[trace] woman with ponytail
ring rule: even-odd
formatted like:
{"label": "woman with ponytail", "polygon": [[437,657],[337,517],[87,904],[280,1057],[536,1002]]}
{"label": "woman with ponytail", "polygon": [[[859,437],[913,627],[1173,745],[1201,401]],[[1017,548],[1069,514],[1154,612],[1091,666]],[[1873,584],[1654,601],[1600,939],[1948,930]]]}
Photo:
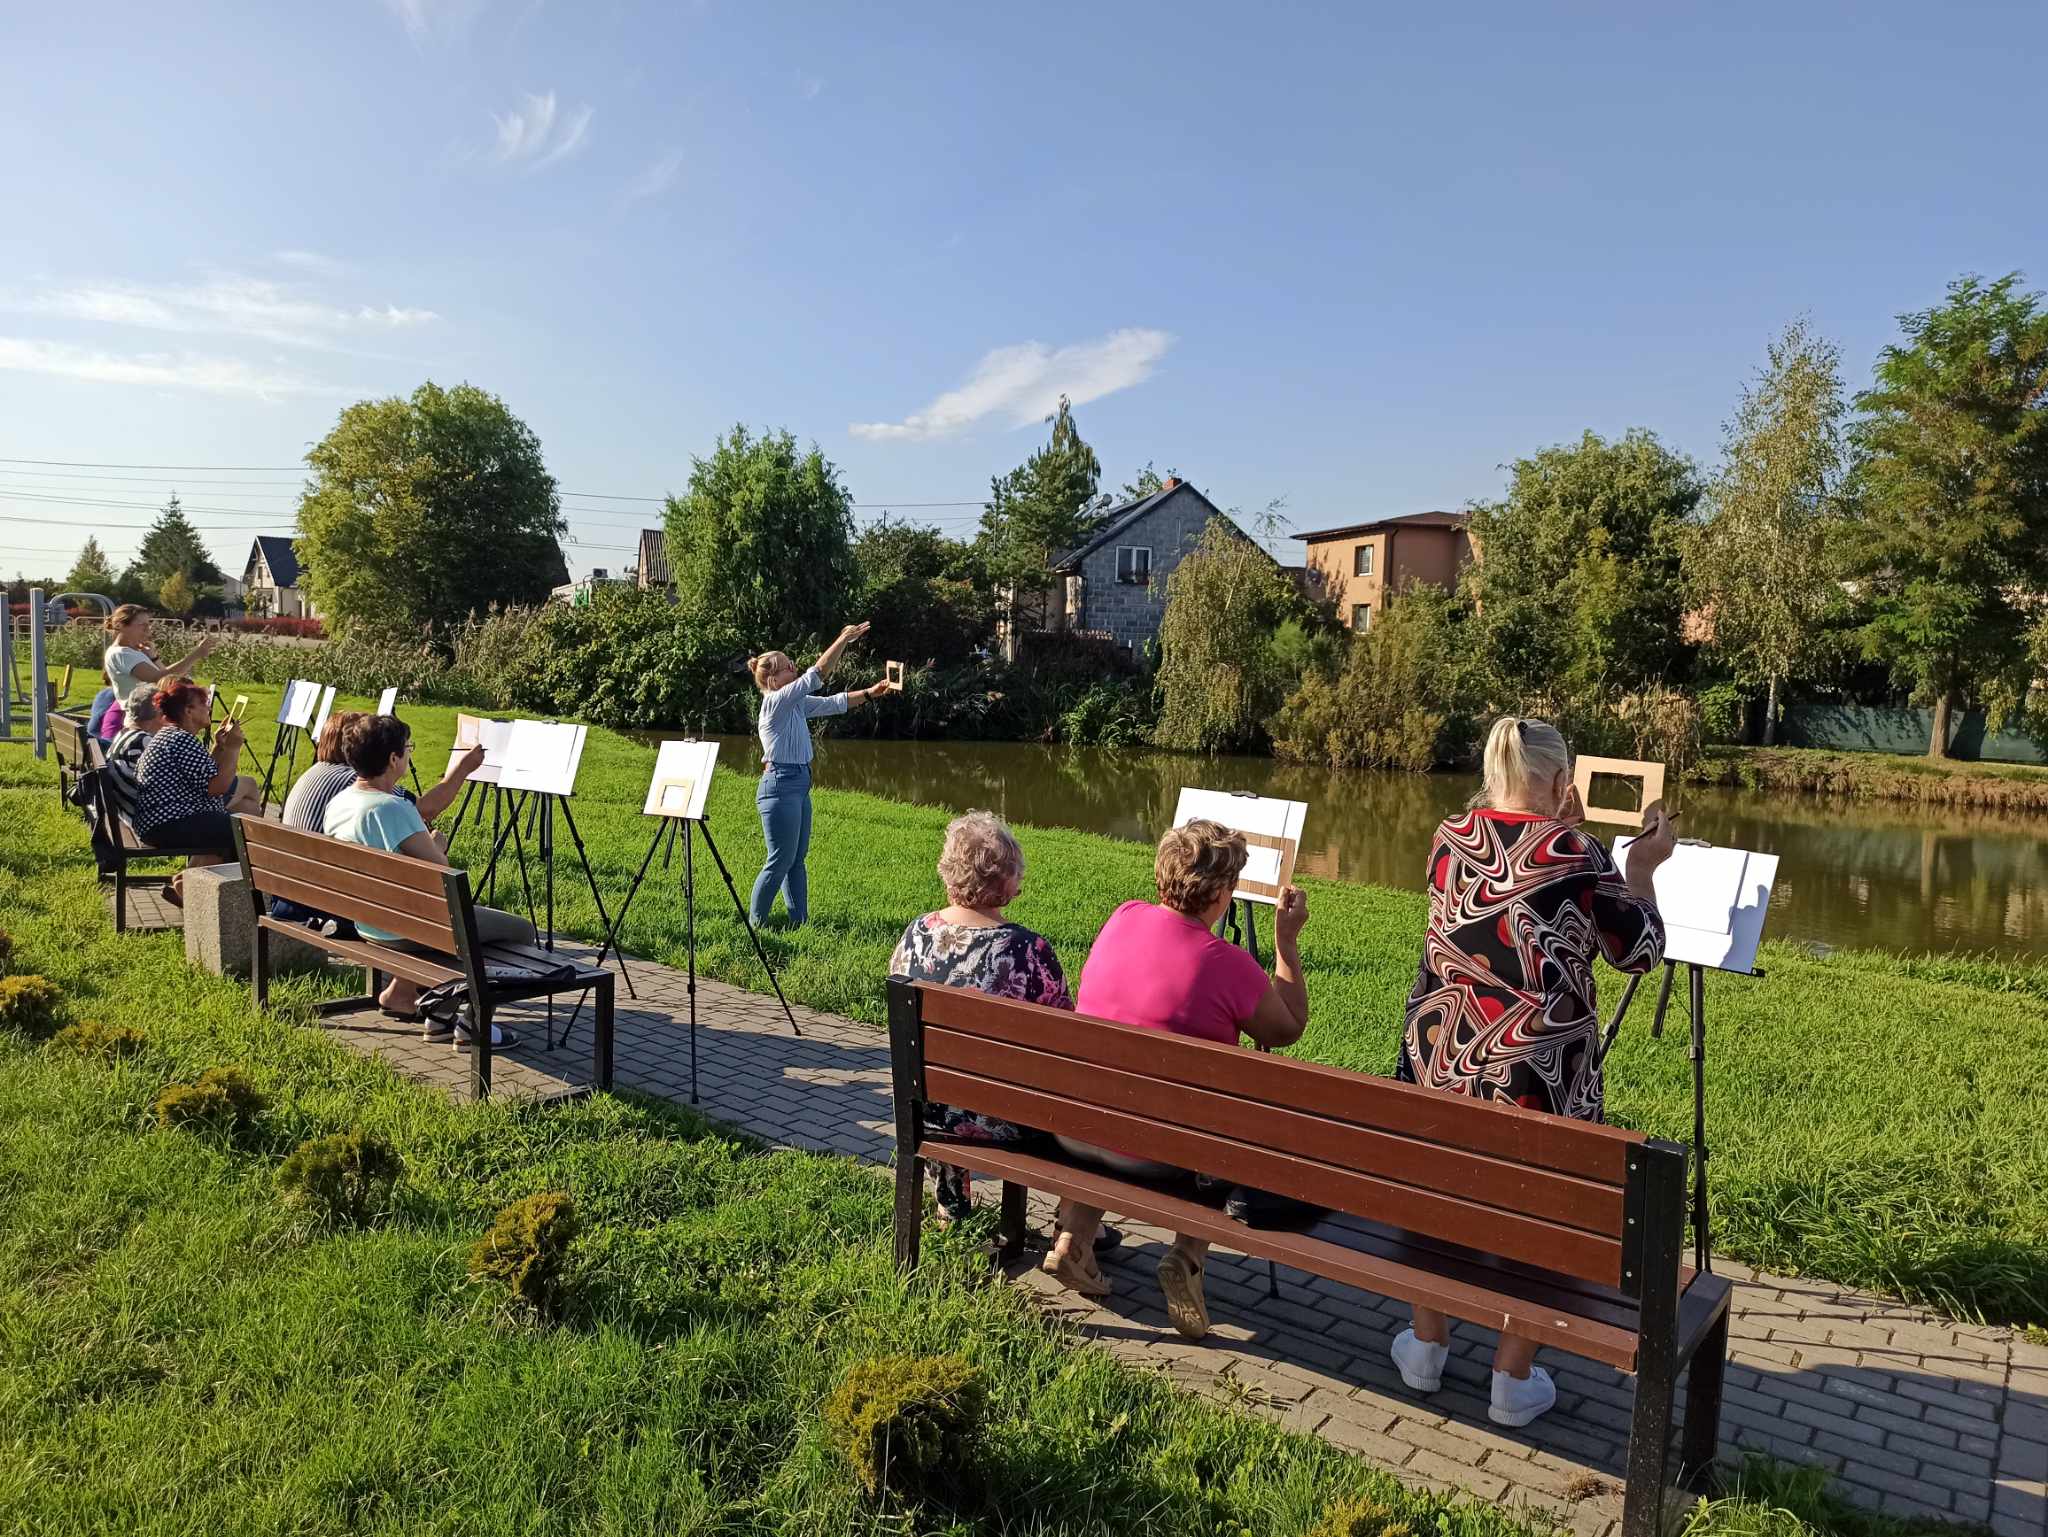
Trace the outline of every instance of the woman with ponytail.
{"label": "woman with ponytail", "polygon": [[790,927],[800,926],[808,920],[806,856],[811,830],[811,764],[814,754],[809,724],[812,719],[845,713],[852,706],[892,692],[893,686],[885,680],[862,689],[825,696],[819,692],[846,648],[869,631],[866,622],[846,627],[810,668],[800,673],[785,652],[769,651],[748,659],[748,668],[763,698],[757,726],[763,753],[763,776],[756,796],[767,849],[766,860],[751,892],[750,915],[755,927],[765,926],[778,890],[782,891]]}
{"label": "woman with ponytail", "polygon": [[[1643,973],[1662,960],[1665,936],[1651,878],[1675,844],[1670,820],[1659,804],[1648,808],[1623,873],[1601,842],[1583,831],[1570,749],[1554,726],[1539,720],[1505,717],[1494,724],[1484,749],[1484,785],[1468,811],[1445,820],[1436,832],[1427,867],[1430,914],[1419,975],[1408,1000],[1398,1077],[1446,1092],[1595,1121],[1603,1115],[1593,963],[1596,952],[1621,972]],[[1526,1425],[1553,1406],[1556,1390],[1544,1369],[1533,1365],[1535,1341],[1503,1334],[1495,1354],[1490,1419],[1506,1426]],[[1409,1388],[1427,1392],[1439,1386],[1448,1349],[1448,1321],[1442,1313],[1416,1306],[1413,1327],[1396,1337],[1392,1356]]]}

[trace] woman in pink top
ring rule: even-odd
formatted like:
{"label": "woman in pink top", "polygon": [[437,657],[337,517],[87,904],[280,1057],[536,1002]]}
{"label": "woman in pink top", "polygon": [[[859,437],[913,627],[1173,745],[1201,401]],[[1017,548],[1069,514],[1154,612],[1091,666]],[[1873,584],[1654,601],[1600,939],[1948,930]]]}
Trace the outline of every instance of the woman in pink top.
{"label": "woman in pink top", "polygon": [[[1275,923],[1276,975],[1271,979],[1248,953],[1212,932],[1227,911],[1248,851],[1243,836],[1213,821],[1197,820],[1168,833],[1160,844],[1155,867],[1159,904],[1132,901],[1119,907],[1098,935],[1083,969],[1077,1003],[1079,1012],[1112,1021],[1235,1045],[1242,1033],[1264,1048],[1291,1046],[1308,1023],[1308,1000],[1298,955],[1298,937],[1306,917],[1305,896],[1291,885],[1282,892]],[[1092,1255],[1103,1211],[1066,1200],[1060,1209],[1060,1236],[1042,1267],[1064,1285],[1088,1297],[1107,1296],[1110,1290]],[[1179,1234],[1157,1270],[1170,1319],[1182,1335],[1199,1340],[1210,1327],[1201,1280],[1208,1242]],[[1136,1177],[1171,1177],[1175,1169],[1062,1137],[1057,1140],[1071,1154]]]}

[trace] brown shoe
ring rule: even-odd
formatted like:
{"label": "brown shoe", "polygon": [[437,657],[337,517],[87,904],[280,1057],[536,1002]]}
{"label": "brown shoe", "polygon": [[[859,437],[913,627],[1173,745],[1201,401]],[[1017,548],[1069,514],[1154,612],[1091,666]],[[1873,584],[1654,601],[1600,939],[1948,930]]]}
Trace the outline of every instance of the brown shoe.
{"label": "brown shoe", "polygon": [[1071,1243],[1064,1252],[1057,1248],[1048,1252],[1040,1267],[1046,1273],[1051,1275],[1068,1289],[1086,1297],[1098,1299],[1111,1295],[1112,1288],[1094,1263],[1092,1251],[1081,1251]]}
{"label": "brown shoe", "polygon": [[1165,1299],[1169,1319],[1177,1332],[1192,1340],[1201,1340],[1209,1332],[1210,1322],[1203,1291],[1202,1268],[1179,1248],[1172,1248],[1159,1263],[1157,1274]]}

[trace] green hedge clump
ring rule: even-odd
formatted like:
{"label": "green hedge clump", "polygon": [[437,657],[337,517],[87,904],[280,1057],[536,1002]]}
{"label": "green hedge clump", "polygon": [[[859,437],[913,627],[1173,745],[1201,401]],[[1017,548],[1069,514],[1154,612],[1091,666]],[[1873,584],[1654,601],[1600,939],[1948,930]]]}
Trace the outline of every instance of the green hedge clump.
{"label": "green hedge clump", "polygon": [[564,1283],[570,1247],[580,1228],[571,1196],[559,1190],[534,1193],[499,1210],[490,1230],[470,1250],[469,1269],[472,1278],[504,1281],[518,1298],[547,1319],[559,1318],[566,1291]]}
{"label": "green hedge clump", "polygon": [[172,1083],[160,1092],[154,1106],[159,1124],[167,1128],[182,1127],[209,1130],[238,1138],[250,1132],[268,1102],[240,1066],[208,1069],[195,1083]]}
{"label": "green hedge clump", "polygon": [[63,994],[57,986],[41,976],[26,975],[0,977],[0,1031],[9,1031],[34,1040],[46,1039],[58,1030],[62,1017]]}
{"label": "green hedge clump", "polygon": [[279,1183],[288,1201],[309,1208],[329,1224],[361,1226],[386,1209],[402,1171],[402,1160],[388,1141],[376,1134],[359,1128],[304,1141],[289,1155],[279,1170]]}
{"label": "green hedge clump", "polygon": [[856,1362],[826,1400],[823,1413],[828,1436],[847,1458],[867,1495],[876,1499],[886,1491],[906,1500],[962,1493],[986,1403],[986,1387],[980,1371],[958,1354],[935,1357],[887,1356]]}
{"label": "green hedge clump", "polygon": [[140,1030],[124,1025],[113,1025],[97,1020],[85,1020],[71,1024],[56,1032],[52,1039],[53,1044],[73,1051],[79,1055],[105,1061],[135,1055],[145,1047],[147,1038]]}
{"label": "green hedge clump", "polygon": [[1382,1501],[1368,1496],[1351,1496],[1339,1500],[1329,1507],[1306,1537],[1414,1537],[1413,1530],[1406,1521]]}

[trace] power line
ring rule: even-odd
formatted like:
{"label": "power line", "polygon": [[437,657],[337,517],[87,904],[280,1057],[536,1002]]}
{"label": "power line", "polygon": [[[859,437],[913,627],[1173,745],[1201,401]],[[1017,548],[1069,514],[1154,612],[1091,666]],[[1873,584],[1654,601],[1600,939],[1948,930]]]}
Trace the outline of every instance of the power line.
{"label": "power line", "polygon": [[[122,481],[146,484],[170,484],[166,477],[80,474],[75,475],[49,470],[0,468],[0,475],[34,475],[42,479],[64,479],[94,481]],[[182,483],[225,486],[303,486],[303,480],[272,480],[258,481],[238,480],[186,481]]]}

